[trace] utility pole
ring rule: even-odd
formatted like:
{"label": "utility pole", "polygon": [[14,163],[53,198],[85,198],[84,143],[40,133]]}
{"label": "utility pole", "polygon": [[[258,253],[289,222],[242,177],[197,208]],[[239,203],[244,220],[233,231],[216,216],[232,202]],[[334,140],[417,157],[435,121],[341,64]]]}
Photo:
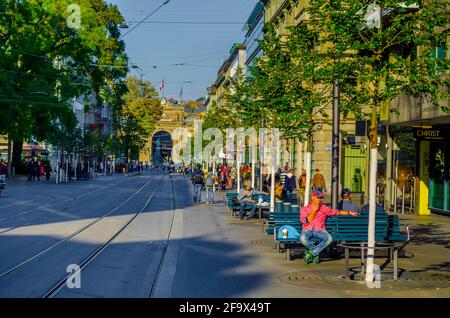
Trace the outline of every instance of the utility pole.
{"label": "utility pole", "polygon": [[337,210],[338,204],[339,178],[339,144],[340,146],[339,138],[340,116],[339,106],[340,98],[339,79],[337,75],[333,83],[333,109],[332,113],[333,117],[332,126],[332,184],[331,188],[332,192],[332,208]]}
{"label": "utility pole", "polygon": [[264,148],[264,142],[265,144],[264,137],[263,128],[264,124],[264,120],[265,119],[261,118],[261,123],[259,147],[260,156],[259,161],[259,180],[260,184],[259,185],[259,189],[262,193],[263,189],[263,168]]}

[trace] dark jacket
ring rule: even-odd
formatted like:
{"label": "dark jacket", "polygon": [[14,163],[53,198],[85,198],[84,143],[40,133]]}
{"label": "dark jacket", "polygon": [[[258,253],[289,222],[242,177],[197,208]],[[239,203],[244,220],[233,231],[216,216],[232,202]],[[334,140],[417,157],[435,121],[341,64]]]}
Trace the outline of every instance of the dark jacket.
{"label": "dark jacket", "polygon": [[295,175],[291,175],[293,176],[289,178],[286,174],[284,187],[286,191],[290,191],[291,192],[295,190],[296,188],[296,179]]}
{"label": "dark jacket", "polygon": [[203,186],[204,180],[204,176],[203,171],[199,170],[195,170],[193,174],[193,179],[192,177],[193,184],[202,184]]}

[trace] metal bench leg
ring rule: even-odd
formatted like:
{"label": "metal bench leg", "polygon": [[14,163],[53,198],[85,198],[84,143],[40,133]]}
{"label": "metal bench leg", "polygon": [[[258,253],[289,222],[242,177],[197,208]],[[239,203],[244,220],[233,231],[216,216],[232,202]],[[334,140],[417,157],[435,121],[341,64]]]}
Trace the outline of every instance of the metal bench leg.
{"label": "metal bench leg", "polygon": [[345,260],[346,276],[348,280],[350,278],[349,271],[350,271],[349,268],[349,249],[347,248],[345,248]]}
{"label": "metal bench leg", "polygon": [[291,259],[290,248],[286,248],[286,253],[287,261],[290,261]]}
{"label": "metal bench leg", "polygon": [[394,256],[394,271],[393,276],[394,280],[397,280],[398,278],[398,249],[396,248],[395,247],[393,252]]}
{"label": "metal bench leg", "polygon": [[276,253],[280,253],[280,245],[277,241],[276,244]]}
{"label": "metal bench leg", "polygon": [[361,243],[361,275],[362,273],[361,278],[361,280],[364,280],[365,270],[364,248],[364,243]]}

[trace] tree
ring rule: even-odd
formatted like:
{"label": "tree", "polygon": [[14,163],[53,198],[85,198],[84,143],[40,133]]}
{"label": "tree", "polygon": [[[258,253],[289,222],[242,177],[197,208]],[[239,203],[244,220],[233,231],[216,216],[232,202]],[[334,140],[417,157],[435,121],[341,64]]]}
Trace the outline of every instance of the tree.
{"label": "tree", "polygon": [[[345,62],[346,67],[354,70],[354,74],[358,87],[357,94],[367,99],[366,108],[371,115],[370,140],[371,157],[370,170],[370,201],[368,251],[366,281],[372,282],[374,277],[373,268],[376,193],[377,157],[377,115],[380,107],[403,93],[416,97],[423,97],[431,100],[434,105],[448,111],[442,102],[449,99],[448,90],[450,81],[441,75],[450,68],[449,61],[432,55],[432,51],[439,47],[445,47],[448,35],[442,31],[448,28],[449,15],[448,4],[440,0],[420,1],[396,1],[390,0],[372,1],[370,6],[361,1],[345,1],[311,0],[309,10],[311,23],[322,32],[322,43],[326,44],[329,51],[358,52]],[[375,24],[369,24],[364,15],[369,9],[376,13]]]}
{"label": "tree", "polygon": [[81,29],[72,28],[67,22],[69,17],[67,9],[72,2],[68,0],[55,1],[49,0],[32,0],[28,1],[8,0],[0,3],[0,77],[0,88],[2,92],[0,103],[4,120],[0,121],[0,133],[7,134],[14,142],[14,161],[19,162],[23,141],[33,137],[40,141],[45,140],[56,131],[67,129],[71,124],[66,112],[71,111],[68,101],[72,98],[92,91],[99,93],[105,87],[111,86],[127,72],[127,59],[125,54],[123,41],[119,40],[120,35],[118,25],[124,21],[116,6],[108,5],[102,0],[89,1],[83,0],[78,2],[82,13]]}
{"label": "tree", "polygon": [[134,157],[138,156],[139,152],[145,148],[156,127],[157,122],[161,119],[163,110],[161,103],[158,97],[158,93],[149,81],[143,81],[135,77],[128,77],[125,81],[128,91],[123,97],[123,105],[120,113],[119,128],[117,132],[117,136],[122,146],[123,153],[127,156],[130,154]]}

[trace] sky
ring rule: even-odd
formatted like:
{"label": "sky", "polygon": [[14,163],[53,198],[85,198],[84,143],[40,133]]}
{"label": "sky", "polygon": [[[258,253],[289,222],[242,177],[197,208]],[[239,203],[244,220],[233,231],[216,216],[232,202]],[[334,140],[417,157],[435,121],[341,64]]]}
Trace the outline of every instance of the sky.
{"label": "sky", "polygon": [[[131,62],[143,69],[144,79],[150,80],[158,91],[163,78],[165,83],[165,97],[178,99],[183,85],[183,100],[191,100],[207,95],[207,88],[215,81],[219,68],[227,57],[231,48],[234,43],[244,41],[245,32],[242,30],[246,21],[258,0],[172,0],[164,6],[147,20],[123,38],[126,44],[126,51]],[[108,3],[116,3],[130,29],[123,29],[122,34],[126,33],[149,14],[160,6],[166,0],[107,0]],[[138,70],[131,69],[131,75],[140,76]],[[192,22],[205,22],[208,24],[192,24]],[[172,23],[175,22],[191,22],[191,24],[185,23]],[[174,65],[186,63],[189,65]]]}

